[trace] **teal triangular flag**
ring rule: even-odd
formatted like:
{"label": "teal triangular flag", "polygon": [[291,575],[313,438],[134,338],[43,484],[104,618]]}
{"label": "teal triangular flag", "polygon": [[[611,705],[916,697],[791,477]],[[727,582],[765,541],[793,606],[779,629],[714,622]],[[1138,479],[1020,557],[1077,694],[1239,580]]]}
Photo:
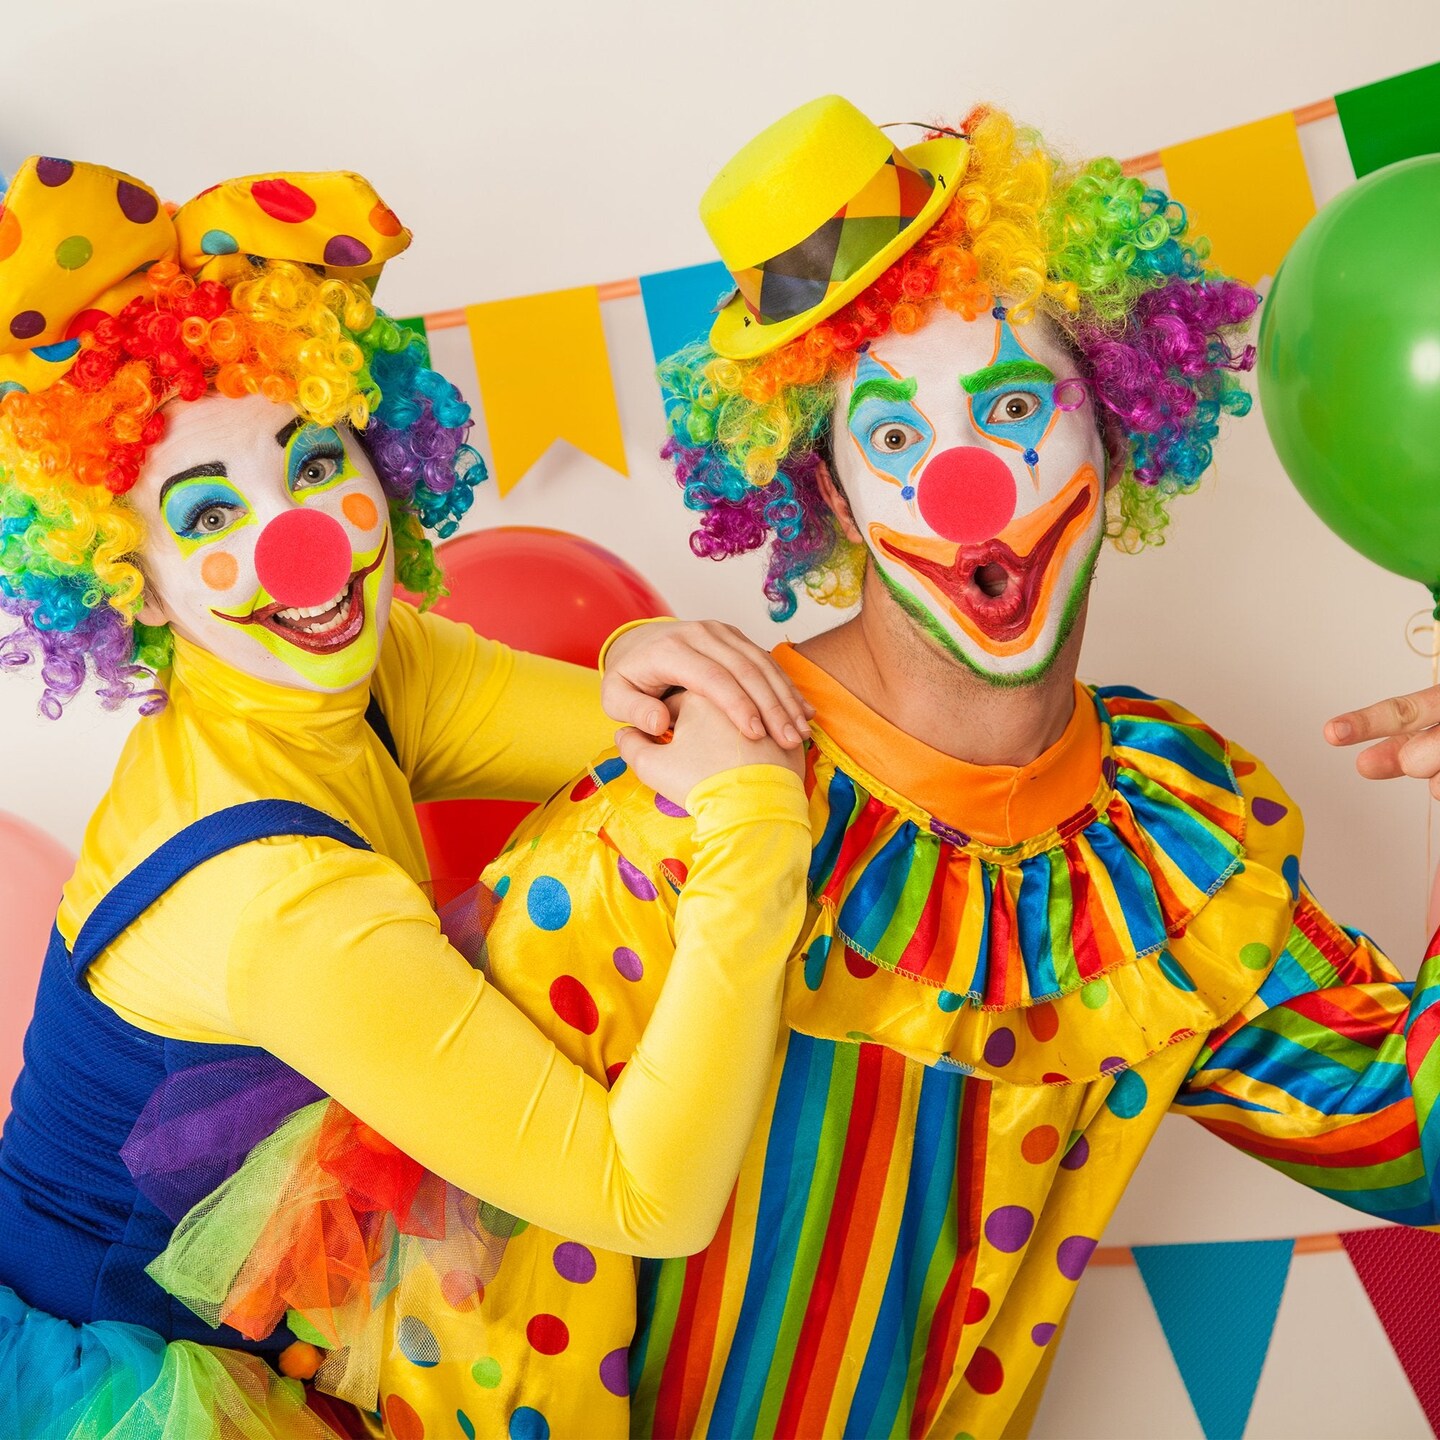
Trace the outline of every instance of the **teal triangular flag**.
{"label": "teal triangular flag", "polygon": [[1294,1241],[1282,1239],[1134,1247],[1133,1253],[1207,1440],[1241,1440],[1254,1398],[1287,1277]]}
{"label": "teal triangular flag", "polygon": [[721,262],[714,262],[638,277],[656,364],[685,345],[708,336],[718,302],[734,291],[734,282]]}

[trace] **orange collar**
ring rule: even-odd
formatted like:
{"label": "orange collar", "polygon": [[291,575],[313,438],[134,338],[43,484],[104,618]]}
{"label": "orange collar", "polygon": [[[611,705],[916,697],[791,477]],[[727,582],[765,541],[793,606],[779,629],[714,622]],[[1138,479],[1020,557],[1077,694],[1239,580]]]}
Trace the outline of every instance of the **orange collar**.
{"label": "orange collar", "polygon": [[833,677],[785,642],[773,650],[777,662],[817,710],[814,722],[865,771],[936,818],[957,827],[984,844],[1000,848],[1016,845],[1056,827],[1092,802],[1100,785],[1103,744],[1102,728],[1090,692],[1077,682],[1073,713],[1060,739],[1032,762],[1022,766],[978,766],[947,755],[910,736],[864,704]]}

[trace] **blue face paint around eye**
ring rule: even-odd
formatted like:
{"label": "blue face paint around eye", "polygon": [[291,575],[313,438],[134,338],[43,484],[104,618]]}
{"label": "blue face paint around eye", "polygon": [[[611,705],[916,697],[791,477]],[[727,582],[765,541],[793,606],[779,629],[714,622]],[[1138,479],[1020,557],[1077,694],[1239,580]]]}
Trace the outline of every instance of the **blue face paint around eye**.
{"label": "blue face paint around eye", "polygon": [[913,404],[917,386],[915,379],[900,380],[866,353],[859,360],[848,410],[848,428],[870,467],[894,480],[901,488],[902,499],[914,499],[913,474],[934,445],[934,429],[927,417]]}
{"label": "blue face paint around eye", "polygon": [[961,387],[967,392],[973,426],[982,435],[1022,451],[1025,463],[1032,468],[1039,463],[1039,449],[1056,415],[1056,377],[1050,369],[1032,356],[1020,343],[1007,320],[1000,319],[998,351],[990,365],[960,378]]}
{"label": "blue face paint around eye", "polygon": [[[299,430],[291,439],[287,448],[286,473],[287,487],[292,491],[314,489],[347,473],[349,469],[347,452],[340,434],[333,428],[306,425]],[[302,472],[313,462],[334,462],[328,467],[331,473],[324,481],[302,481]]]}
{"label": "blue face paint around eye", "polygon": [[165,496],[164,515],[167,525],[177,537],[187,540],[201,540],[224,532],[248,513],[248,506],[236,490],[223,479],[202,477],[175,487]]}

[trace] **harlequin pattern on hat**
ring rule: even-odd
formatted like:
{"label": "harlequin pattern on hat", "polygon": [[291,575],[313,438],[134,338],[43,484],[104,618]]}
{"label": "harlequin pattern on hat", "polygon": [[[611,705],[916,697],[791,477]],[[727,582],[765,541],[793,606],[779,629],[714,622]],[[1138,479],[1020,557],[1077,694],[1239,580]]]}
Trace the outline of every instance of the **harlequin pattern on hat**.
{"label": "harlequin pattern on hat", "polygon": [[265,174],[221,182],[177,210],[162,205],[155,191],[137,179],[99,165],[34,156],[22,165],[0,206],[0,395],[11,389],[42,390],[66,373],[79,349],[79,336],[145,290],[144,272],[159,261],[177,261],[197,279],[229,283],[244,273],[252,256],[307,264],[337,278],[373,282],[386,262],[409,246],[410,233],[364,178],[350,172]]}

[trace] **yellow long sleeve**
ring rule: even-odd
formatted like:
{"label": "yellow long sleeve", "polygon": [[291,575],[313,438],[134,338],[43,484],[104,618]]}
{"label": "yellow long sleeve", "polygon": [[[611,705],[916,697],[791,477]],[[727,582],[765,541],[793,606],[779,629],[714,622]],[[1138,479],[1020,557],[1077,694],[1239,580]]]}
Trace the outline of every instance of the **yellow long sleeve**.
{"label": "yellow long sleeve", "polygon": [[[757,766],[726,773],[691,792],[697,847],[676,915],[676,957],[670,978],[636,1055],[610,1090],[560,1055],[544,1035],[448,945],[410,879],[378,855],[333,848],[271,885],[243,909],[232,946],[228,1003],[238,1033],[287,1062],[420,1162],[459,1186],[537,1224],[604,1248],[656,1255],[685,1253],[704,1246],[717,1225],[759,1111],[777,1033],[783,965],[803,920],[810,835],[803,789],[797,777],[777,767]],[[571,908],[564,882],[546,875],[501,902],[525,907],[532,923],[551,931],[567,924]],[[551,994],[557,1011],[578,1028],[592,1023],[580,981]]]}

